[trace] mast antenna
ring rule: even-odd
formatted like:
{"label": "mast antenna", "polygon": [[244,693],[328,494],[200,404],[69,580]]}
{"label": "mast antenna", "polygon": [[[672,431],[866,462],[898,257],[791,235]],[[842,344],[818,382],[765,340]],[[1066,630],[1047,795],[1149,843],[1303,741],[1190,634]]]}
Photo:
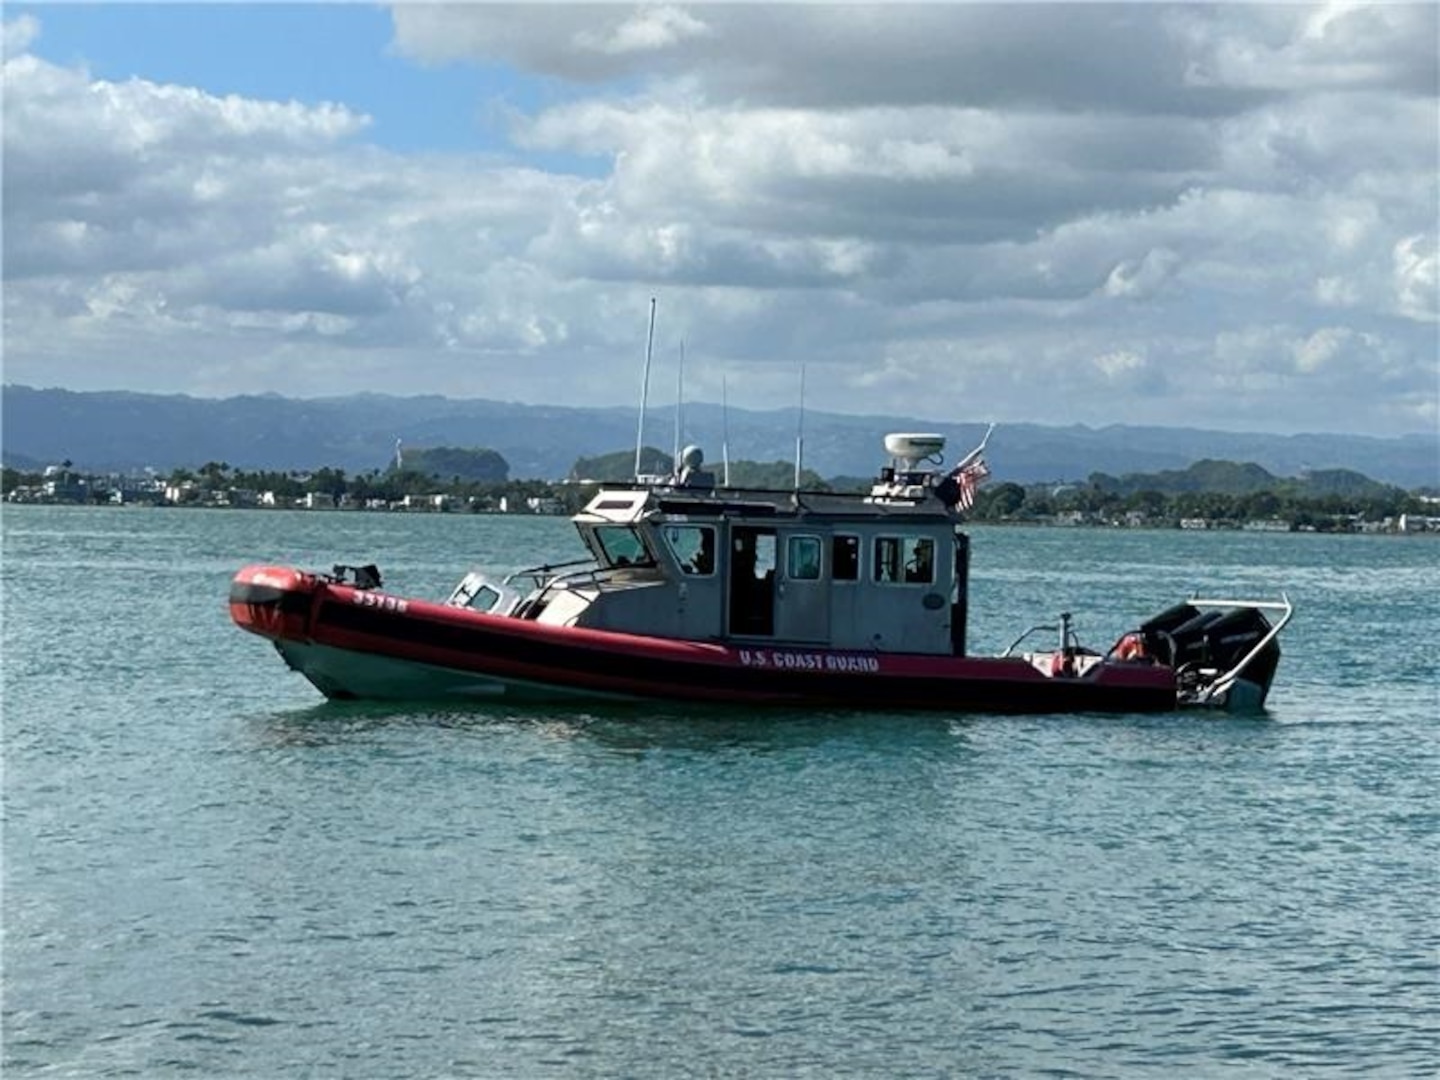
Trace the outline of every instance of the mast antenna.
{"label": "mast antenna", "polygon": [[680,456],[681,450],[683,406],[683,389],[685,343],[683,337],[680,342],[678,371],[677,376],[676,405],[674,431],[674,442],[672,459],[674,472],[678,476],[681,470]]}
{"label": "mast antenna", "polygon": [[730,487],[729,455],[728,450],[728,391],[726,374],[722,373],[722,451],[723,485],[726,489]]}
{"label": "mast antenna", "polygon": [[802,362],[800,368],[800,382],[799,405],[797,423],[794,489],[798,491],[801,485],[801,475],[803,464],[804,427],[804,409],[806,370],[806,364]]}
{"label": "mast antenna", "polygon": [[649,325],[642,381],[642,386],[636,444],[635,467],[635,480],[639,482],[641,474],[643,443],[643,436],[648,395],[648,384],[651,367],[656,310],[656,298],[652,297],[650,306]]}

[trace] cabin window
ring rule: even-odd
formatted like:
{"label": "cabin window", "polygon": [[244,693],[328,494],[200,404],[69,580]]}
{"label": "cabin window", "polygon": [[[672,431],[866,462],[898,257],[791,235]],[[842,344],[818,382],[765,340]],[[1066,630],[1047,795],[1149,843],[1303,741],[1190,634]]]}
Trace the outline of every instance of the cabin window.
{"label": "cabin window", "polygon": [[821,555],[822,551],[820,539],[814,536],[792,536],[788,538],[787,551],[787,576],[795,580],[818,580],[821,575]]}
{"label": "cabin window", "polygon": [[666,542],[683,572],[688,575],[709,576],[715,572],[716,537],[714,528],[709,526],[666,526],[663,533]]}
{"label": "cabin window", "polygon": [[904,569],[906,582],[928,584],[933,583],[935,574],[934,541],[930,538],[906,538],[905,543],[907,548]]}
{"label": "cabin window", "polygon": [[874,581],[888,583],[933,583],[935,574],[934,558],[935,544],[933,538],[909,536],[905,537],[878,537],[875,541]]}
{"label": "cabin window", "polygon": [[773,533],[758,533],[755,538],[755,577],[759,580],[774,580],[777,561],[777,541]]}
{"label": "cabin window", "polygon": [[855,535],[838,535],[832,538],[831,551],[831,573],[834,580],[841,581],[858,581],[860,570],[860,539]]}
{"label": "cabin window", "polygon": [[594,535],[602,551],[606,565],[613,567],[636,566],[652,566],[653,561],[635,529],[629,526],[599,526],[594,529]]}

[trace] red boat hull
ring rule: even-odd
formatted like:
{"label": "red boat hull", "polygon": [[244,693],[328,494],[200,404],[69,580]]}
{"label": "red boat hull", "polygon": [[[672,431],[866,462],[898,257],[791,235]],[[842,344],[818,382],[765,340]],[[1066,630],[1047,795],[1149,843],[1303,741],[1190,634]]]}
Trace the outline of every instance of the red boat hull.
{"label": "red boat hull", "polygon": [[232,619],[242,628],[273,641],[285,659],[329,697],[395,699],[514,697],[524,699],[658,699],[759,704],[818,705],[860,708],[1006,712],[1165,712],[1177,708],[1176,682],[1171,668],[1147,662],[1100,661],[1078,676],[1043,671],[1024,657],[987,658],[885,653],[783,646],[674,640],[545,624],[356,588],[288,567],[250,566],[235,575],[229,601]]}

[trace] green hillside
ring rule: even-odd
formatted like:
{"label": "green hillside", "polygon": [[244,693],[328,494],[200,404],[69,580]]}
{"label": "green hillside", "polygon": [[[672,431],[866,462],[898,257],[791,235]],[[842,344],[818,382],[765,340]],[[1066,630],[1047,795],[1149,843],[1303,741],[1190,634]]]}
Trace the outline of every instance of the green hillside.
{"label": "green hillside", "polygon": [[[600,455],[578,458],[572,466],[568,475],[572,481],[595,481],[603,483],[625,483],[635,480],[636,455],[633,450],[623,450]],[[640,472],[649,475],[669,475],[672,470],[672,456],[653,447],[647,446],[641,450]]]}
{"label": "green hillside", "polygon": [[403,453],[403,470],[443,480],[458,482],[503,483],[509,479],[509,465],[505,458],[494,450],[481,448],[436,447],[428,448],[406,449]]}
{"label": "green hillside", "polygon": [[1130,473],[1117,478],[1103,473],[1091,473],[1089,485],[1100,492],[1126,497],[1143,492],[1154,492],[1164,495],[1207,493],[1235,496],[1252,495],[1261,492],[1281,493],[1299,498],[1320,498],[1335,495],[1351,498],[1380,498],[1391,492],[1392,488],[1354,471],[1342,469],[1315,470],[1298,477],[1278,477],[1257,464],[1206,459],[1196,462],[1184,470],[1167,470],[1151,473]]}

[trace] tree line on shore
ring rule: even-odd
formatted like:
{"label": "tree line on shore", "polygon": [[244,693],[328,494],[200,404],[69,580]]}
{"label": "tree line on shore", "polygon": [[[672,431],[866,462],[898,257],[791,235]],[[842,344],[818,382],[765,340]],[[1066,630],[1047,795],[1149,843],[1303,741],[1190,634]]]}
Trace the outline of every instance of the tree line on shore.
{"label": "tree line on shore", "polygon": [[984,521],[1043,520],[1064,516],[1086,520],[1113,522],[1131,519],[1154,524],[1173,524],[1194,520],[1216,523],[1269,522],[1295,529],[1341,529],[1358,521],[1378,523],[1408,515],[1426,516],[1440,509],[1424,492],[1409,492],[1346,469],[1311,470],[1300,477],[1277,477],[1254,463],[1202,460],[1182,470],[1129,474],[1119,477],[1094,472],[1083,484],[1033,485],[1001,483],[981,489],[971,516]]}
{"label": "tree line on shore", "polygon": [[[1095,473],[1082,483],[1033,484],[993,483],[982,486],[967,517],[980,522],[1041,522],[1057,520],[1164,525],[1190,520],[1218,523],[1273,522],[1294,529],[1343,529],[1358,521],[1378,523],[1405,515],[1434,515],[1440,507],[1429,490],[1409,492],[1345,470],[1327,470],[1296,478],[1275,477],[1254,464],[1201,461],[1184,470],[1116,477]],[[216,493],[231,491],[272,492],[277,501],[293,501],[315,494],[356,504],[401,502],[407,497],[445,495],[453,502],[478,508],[540,499],[566,514],[580,510],[599,484],[632,480],[636,456],[627,450],[578,460],[565,481],[508,478],[508,464],[495,451],[440,448],[408,453],[390,467],[353,474],[328,466],[313,470],[247,470],[212,460],[196,469],[178,468],[154,483]],[[785,490],[795,485],[792,463],[734,462],[729,469],[731,486]],[[838,477],[828,481],[805,469],[800,485],[804,490],[867,491],[870,478]],[[671,470],[671,456],[646,446],[640,457],[642,472],[663,475]],[[44,476],[7,467],[3,471],[3,492],[41,484]],[[94,501],[105,501],[116,478],[87,477],[83,487]]]}
{"label": "tree line on shore", "polygon": [[1128,520],[1151,525],[1177,525],[1183,521],[1241,524],[1252,522],[1272,522],[1294,529],[1336,530],[1348,528],[1357,521],[1380,523],[1407,515],[1425,516],[1440,513],[1440,507],[1426,502],[1423,496],[1394,489],[1385,495],[1349,496],[1334,494],[1307,497],[1282,490],[1263,490],[1240,494],[1213,491],[1163,492],[1148,488],[1124,495],[1092,485],[1033,485],[1025,487],[1010,482],[981,489],[968,516],[973,520],[987,522],[1044,522],[1066,517],[1078,521],[1122,523]]}

